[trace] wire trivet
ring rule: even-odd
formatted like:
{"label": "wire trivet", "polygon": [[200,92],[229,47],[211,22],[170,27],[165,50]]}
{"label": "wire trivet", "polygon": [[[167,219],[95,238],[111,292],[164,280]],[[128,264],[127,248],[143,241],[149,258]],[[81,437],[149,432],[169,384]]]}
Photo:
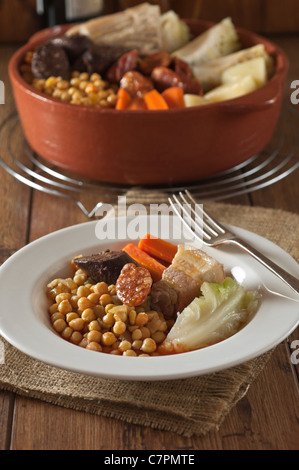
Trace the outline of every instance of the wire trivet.
{"label": "wire trivet", "polygon": [[[0,125],[0,165],[11,175],[19,181],[32,188],[54,196],[70,200],[89,218],[96,216],[98,209],[106,202],[112,203],[132,189],[132,186],[111,184],[85,179],[61,170],[45,161],[31,149],[24,137],[21,125],[17,114],[12,114]],[[285,178],[299,168],[298,153],[298,136],[296,131],[299,127],[299,114],[292,106],[284,105],[276,131],[269,145],[262,152],[253,156],[243,163],[212,177],[182,185],[146,187],[147,190],[152,189],[167,193],[173,193],[188,189],[200,202],[225,200],[232,197],[250,193],[270,186]],[[82,195],[91,195],[97,198],[97,202],[90,212],[82,200]]]}

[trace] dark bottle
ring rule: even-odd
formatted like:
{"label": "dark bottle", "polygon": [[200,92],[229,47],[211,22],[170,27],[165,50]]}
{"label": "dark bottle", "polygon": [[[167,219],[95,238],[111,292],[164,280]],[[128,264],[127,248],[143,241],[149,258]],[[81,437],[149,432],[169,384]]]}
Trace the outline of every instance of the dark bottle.
{"label": "dark bottle", "polygon": [[104,5],[104,0],[37,0],[36,3],[37,13],[43,16],[45,20],[46,26],[53,26],[61,24],[70,23],[81,22],[101,15]]}

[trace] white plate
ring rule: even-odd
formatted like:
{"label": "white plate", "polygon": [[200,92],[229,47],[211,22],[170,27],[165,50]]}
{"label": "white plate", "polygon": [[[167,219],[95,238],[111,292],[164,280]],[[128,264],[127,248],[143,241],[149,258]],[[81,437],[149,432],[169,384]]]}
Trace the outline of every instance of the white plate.
{"label": "white plate", "polygon": [[[36,359],[65,370],[106,378],[129,380],[166,380],[191,377],[226,369],[252,359],[268,351],[289,336],[299,323],[299,304],[294,293],[272,274],[249,256],[235,248],[205,249],[207,253],[213,256],[235,273],[246,289],[261,288],[263,299],[260,308],[250,323],[234,336],[220,343],[201,350],[173,356],[144,358],[116,356],[85,350],[62,339],[52,330],[47,311],[46,284],[55,277],[67,275],[67,267],[72,257],[79,254],[90,254],[108,248],[113,249],[122,248],[127,241],[99,240],[96,235],[107,228],[114,229],[115,219],[94,221],[64,229],[44,237],[28,245],[9,258],[0,269],[0,292],[1,298],[0,333],[7,341],[24,353]],[[291,257],[280,248],[261,237],[247,231],[233,227],[237,233],[294,275],[299,277],[299,266]],[[150,226],[142,225],[156,235],[157,221],[142,216],[143,223],[150,223]],[[131,218],[119,218],[118,228],[122,230],[135,220]],[[277,295],[270,294],[263,284],[281,294]],[[178,226],[179,222],[174,217],[174,226]]]}

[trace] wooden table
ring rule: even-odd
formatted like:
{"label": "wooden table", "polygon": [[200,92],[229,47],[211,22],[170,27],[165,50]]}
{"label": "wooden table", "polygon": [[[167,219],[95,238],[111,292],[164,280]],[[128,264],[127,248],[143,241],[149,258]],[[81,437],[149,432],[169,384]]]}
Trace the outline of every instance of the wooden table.
{"label": "wooden table", "polygon": [[[94,450],[223,450],[251,450],[255,449],[270,450],[287,450],[299,448],[299,367],[292,364],[290,359],[291,353],[289,340],[279,345],[269,363],[245,396],[231,412],[218,433],[199,438],[183,438],[169,432],[162,432],[124,423],[119,421],[74,411],[44,403],[33,399],[21,397],[7,392],[0,392],[0,449],[21,450],[53,449],[68,450],[77,449]],[[67,201],[57,204],[57,199],[30,189],[15,180],[1,169],[0,202],[0,262],[32,240],[63,227],[86,221],[85,216],[71,203]],[[298,172],[272,186],[248,195],[237,197],[226,202],[275,208],[299,213],[299,190]],[[14,103],[7,75],[7,63],[16,46],[2,45],[0,49],[0,78],[6,84],[6,105],[0,105],[0,124],[14,109]],[[274,38],[287,52],[291,61],[291,68],[286,91],[286,99],[290,100],[290,82],[299,78],[299,65],[297,53],[299,46],[299,36]],[[291,341],[299,338],[299,331],[292,335]]]}

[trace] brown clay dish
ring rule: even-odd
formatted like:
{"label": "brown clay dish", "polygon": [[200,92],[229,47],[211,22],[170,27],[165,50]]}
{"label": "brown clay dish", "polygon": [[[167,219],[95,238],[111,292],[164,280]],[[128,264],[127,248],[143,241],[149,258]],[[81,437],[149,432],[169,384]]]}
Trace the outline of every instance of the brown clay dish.
{"label": "brown clay dish", "polygon": [[[162,111],[123,111],[76,106],[56,100],[36,91],[24,81],[19,72],[19,67],[27,52],[53,38],[62,35],[69,26],[64,25],[43,30],[34,35],[29,42],[17,51],[10,60],[9,72],[18,111],[26,139],[35,152],[52,164],[76,174],[105,182],[138,185],[153,185],[185,183],[211,176],[240,164],[263,149],[270,141],[275,130],[281,109],[284,87],[288,70],[288,60],[283,51],[273,43],[262,37],[242,29],[237,29],[242,44],[244,48],[263,43],[268,51],[276,60],[276,72],[272,79],[263,87],[245,96],[232,100],[191,108]],[[214,24],[192,20],[187,22],[196,36]]]}

